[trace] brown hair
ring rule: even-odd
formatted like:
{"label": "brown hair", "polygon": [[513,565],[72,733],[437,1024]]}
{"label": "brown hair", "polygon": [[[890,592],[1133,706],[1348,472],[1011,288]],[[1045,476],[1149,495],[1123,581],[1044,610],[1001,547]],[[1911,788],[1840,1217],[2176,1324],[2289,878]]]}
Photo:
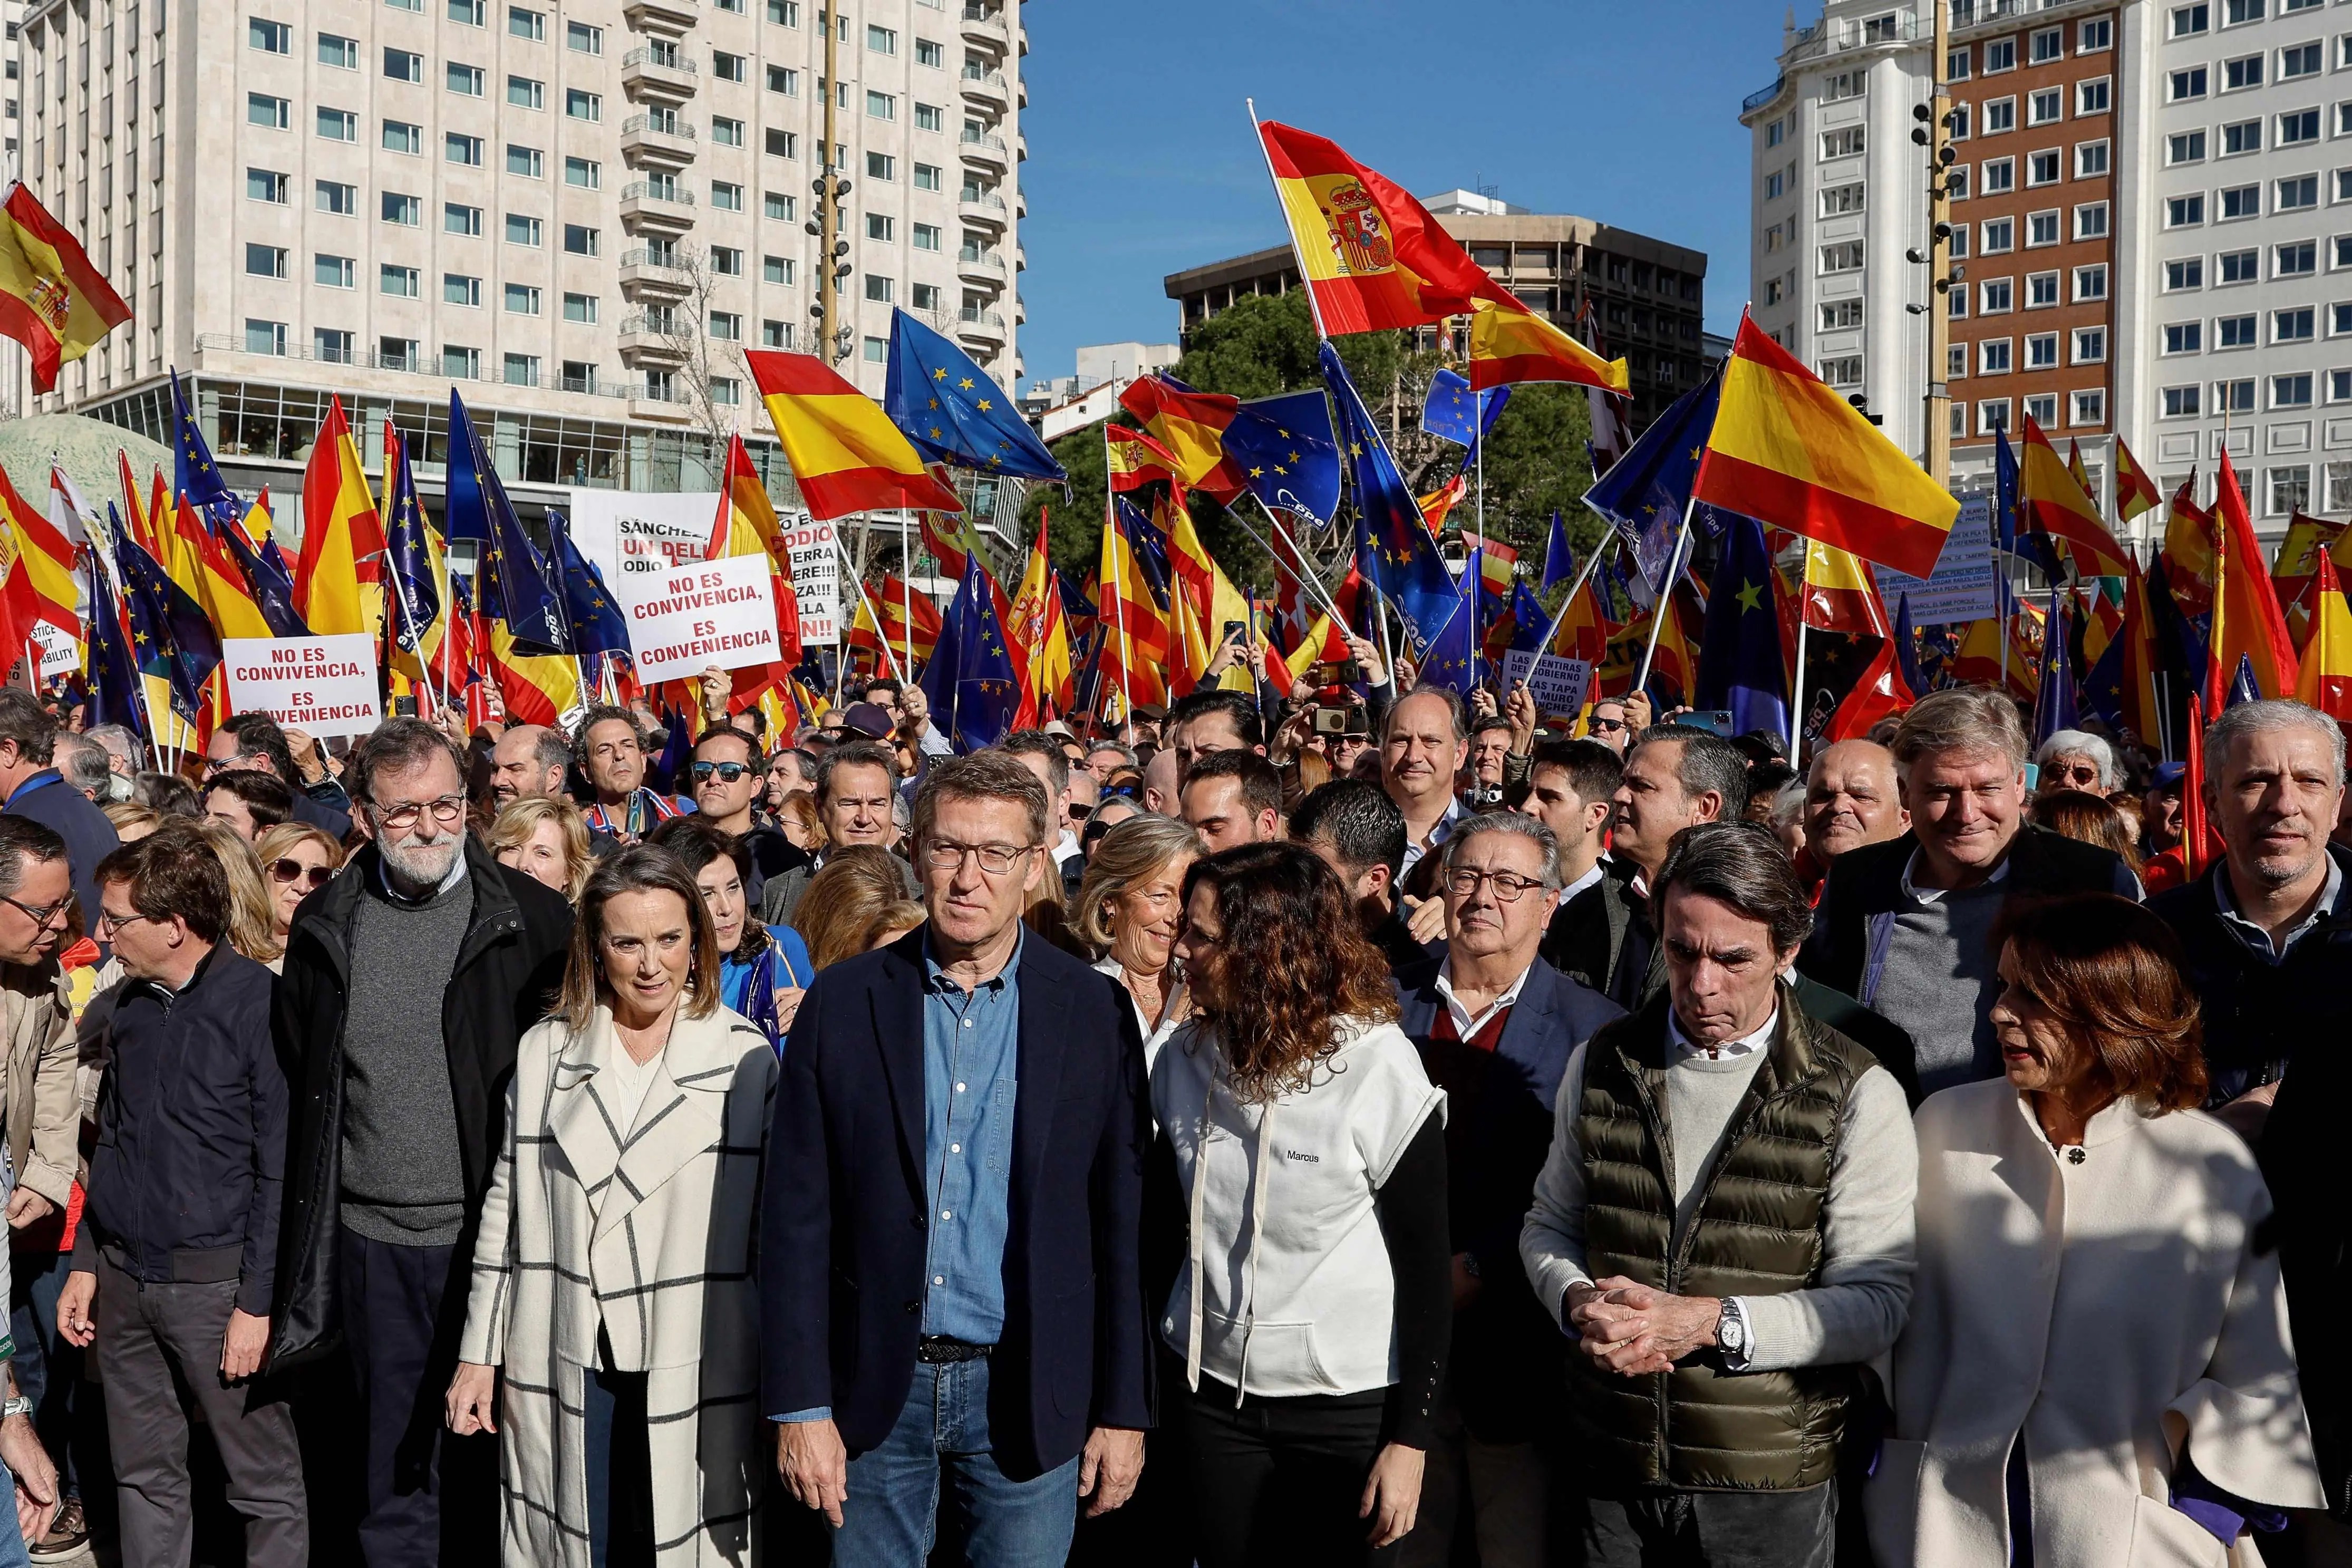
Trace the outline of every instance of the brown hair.
{"label": "brown hair", "polygon": [[1049,844],[1053,805],[1037,776],[1013,755],[1000,751],[983,751],[934,763],[919,789],[913,804],[910,838],[919,843],[930,835],[940,800],[1002,800],[1022,807],[1029,826],[1029,847]]}
{"label": "brown hair", "polygon": [[826,831],[814,795],[806,790],[795,790],[786,794],[774,808],[773,815],[780,831],[785,831],[785,819],[790,818],[798,824],[808,842],[801,847],[823,847],[826,841]]}
{"label": "brown hair", "polygon": [[632,892],[667,891],[679,898],[686,909],[694,957],[680,1012],[689,1019],[706,1016],[720,1005],[720,960],[709,915],[696,881],[675,852],[654,846],[639,845],[624,848],[602,861],[590,877],[580,900],[558,1010],[574,1032],[588,1027],[597,1005],[605,1002],[601,957],[605,907],[613,898]]}
{"label": "brown hair", "polygon": [[2112,894],[2081,894],[2020,903],[1996,927],[1995,942],[2005,945],[2021,985],[2096,1058],[2095,1072],[2121,1099],[2140,1099],[2158,1113],[2200,1107],[2207,1093],[2199,1001],[2182,977],[2183,950],[2171,928],[2144,907]]}
{"label": "brown hair", "polygon": [[2037,797],[2031,806],[2032,819],[2038,825],[2065,837],[2111,850],[2137,873],[2142,868],[2134,833],[2117,807],[2100,796],[2075,790],[2057,790]]}
{"label": "brown hair", "polygon": [[95,868],[92,880],[102,889],[108,883],[126,883],[134,912],[149,920],[168,921],[176,915],[202,940],[217,944],[229,928],[231,893],[226,871],[194,822],[168,821],[148,837],[121,847],[105,857]]}
{"label": "brown hair", "polygon": [[907,900],[908,879],[897,858],[878,846],[862,845],[830,850],[824,866],[809,882],[790,921],[806,941],[814,966],[819,970],[865,951],[877,916],[885,907]]}
{"label": "brown hair", "polygon": [[1386,963],[1362,932],[1346,888],[1313,850],[1280,841],[1243,845],[1193,863],[1184,882],[1188,908],[1196,887],[1213,888],[1223,931],[1195,994],[1202,1008],[1204,1032],[1221,1046],[1231,1089],[1239,1100],[1260,1103],[1310,1087],[1316,1067],[1339,1048],[1341,1020],[1384,1022],[1399,1016]]}

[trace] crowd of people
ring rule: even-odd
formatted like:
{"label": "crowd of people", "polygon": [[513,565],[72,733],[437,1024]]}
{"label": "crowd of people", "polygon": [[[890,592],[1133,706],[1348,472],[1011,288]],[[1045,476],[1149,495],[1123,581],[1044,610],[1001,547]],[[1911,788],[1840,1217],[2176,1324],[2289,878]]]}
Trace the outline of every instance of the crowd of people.
{"label": "crowd of people", "polygon": [[[100,1551],[120,1563],[652,1564],[1410,1564],[1416,1568],[2095,1568],[2352,1562],[2352,1356],[2337,1321],[2352,1267],[2333,1029],[2352,1020],[2352,846],[2339,726],[2290,700],[2232,706],[2201,737],[2202,799],[2127,739],[2065,730],[2033,747],[2010,698],[1958,687],[1809,757],[1625,698],[1547,725],[1530,698],[1412,687],[1261,706],[1214,689],[1102,727],[1052,723],[957,756],[915,688],[871,680],[798,734],[770,736],[714,672],[689,736],[635,707],[591,707],[568,730],[392,720],[346,745],[239,715],[177,771],[20,689],[0,692],[0,1096],[11,1331],[0,1342],[1,1568]],[[2184,840],[2200,804],[2222,849],[2208,868]]]}

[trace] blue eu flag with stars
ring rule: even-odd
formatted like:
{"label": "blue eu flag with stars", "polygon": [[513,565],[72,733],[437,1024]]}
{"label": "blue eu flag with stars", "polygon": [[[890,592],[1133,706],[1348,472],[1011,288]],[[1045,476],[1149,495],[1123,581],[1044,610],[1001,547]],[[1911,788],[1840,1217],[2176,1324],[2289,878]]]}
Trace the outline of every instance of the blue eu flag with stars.
{"label": "blue eu flag with stars", "polygon": [[1702,455],[1715,422],[1720,383],[1720,370],[1658,416],[1635,444],[1585,493],[1585,503],[1617,527],[1644,580],[1654,592],[1664,592],[1668,567]]}
{"label": "blue eu flag with stars", "polygon": [[942,620],[942,627],[921,682],[936,723],[944,720],[949,739],[960,754],[993,746],[1003,738],[1020,704],[1020,689],[989,578],[975,552],[969,560],[956,595]]}
{"label": "blue eu flag with stars", "polygon": [[1064,480],[1067,475],[1004,392],[957,345],[900,310],[894,310],[884,411],[926,459],[990,473],[1047,480]]}
{"label": "blue eu flag with stars", "polygon": [[448,431],[449,458],[446,469],[446,534],[451,541],[470,539],[484,542],[478,576],[482,611],[506,622],[519,651],[530,655],[572,655],[571,624],[553,570],[525,532],[484,449],[457,391],[453,387]]}
{"label": "blue eu flag with stars", "polygon": [[573,637],[573,651],[595,668],[594,661],[608,653],[629,658],[632,651],[626,625],[597,567],[577,549],[562,514],[551,510],[548,517],[553,566],[561,576]]}
{"label": "blue eu flag with stars", "polygon": [[1339,457],[1329,408],[1323,391],[1313,389],[1240,403],[1221,437],[1225,456],[1239,468],[1248,489],[1269,508],[1288,510],[1328,526],[1336,513],[1341,489]]}
{"label": "blue eu flag with stars", "polygon": [[1445,623],[1430,642],[1423,657],[1418,677],[1420,684],[1448,688],[1467,699],[1475,685],[1474,674],[1480,640],[1478,610],[1480,593],[1478,582],[1483,551],[1473,550],[1465,566],[1455,606]]}
{"label": "blue eu flag with stars", "polygon": [[1335,406],[1339,444],[1349,461],[1355,488],[1360,568],[1380,594],[1403,615],[1418,641],[1426,646],[1447,623],[1460,596],[1413,496],[1333,347],[1327,342],[1319,349],[1319,362]]}
{"label": "blue eu flag with stars", "polygon": [[1705,710],[1730,710],[1735,734],[1761,730],[1785,735],[1788,729],[1788,701],[1772,564],[1760,523],[1752,519],[1727,514],[1724,547],[1709,591],[1698,661],[1695,706]]}

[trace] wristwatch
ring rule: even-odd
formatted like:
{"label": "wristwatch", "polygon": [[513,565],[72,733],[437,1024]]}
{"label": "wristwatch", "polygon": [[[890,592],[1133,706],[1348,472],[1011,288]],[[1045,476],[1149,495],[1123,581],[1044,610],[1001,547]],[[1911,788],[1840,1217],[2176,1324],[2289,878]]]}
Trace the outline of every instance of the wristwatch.
{"label": "wristwatch", "polygon": [[30,1416],[35,1407],[34,1399],[20,1395],[0,1402],[0,1419],[17,1416]]}
{"label": "wristwatch", "polygon": [[1722,1300],[1717,1335],[1720,1357],[1726,1370],[1737,1372],[1745,1368],[1751,1347],[1750,1336],[1738,1299],[1727,1298]]}

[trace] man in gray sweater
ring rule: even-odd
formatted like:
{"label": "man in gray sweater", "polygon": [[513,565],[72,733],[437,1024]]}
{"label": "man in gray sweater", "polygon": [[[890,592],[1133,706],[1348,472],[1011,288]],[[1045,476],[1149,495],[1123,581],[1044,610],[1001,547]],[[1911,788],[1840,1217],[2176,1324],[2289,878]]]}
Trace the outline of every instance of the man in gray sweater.
{"label": "man in gray sweater", "polygon": [[1860,1046],[1806,1016],[1784,977],[1811,921],[1805,888],[1769,831],[1752,823],[1715,823],[1677,834],[1653,892],[1667,972],[1666,994],[1600,1033],[1570,1058],[1557,1106],[1554,1139],[1520,1237],[1521,1258],[1538,1299],[1578,1344],[1570,1357],[1570,1413],[1586,1459],[1585,1560],[1595,1568],[1734,1562],[1763,1568],[1828,1568],[1834,1559],[1837,1466],[1846,1409],[1862,1390],[1864,1364],[1891,1347],[1906,1316],[1913,1265],[1917,1154],[1903,1089]]}

